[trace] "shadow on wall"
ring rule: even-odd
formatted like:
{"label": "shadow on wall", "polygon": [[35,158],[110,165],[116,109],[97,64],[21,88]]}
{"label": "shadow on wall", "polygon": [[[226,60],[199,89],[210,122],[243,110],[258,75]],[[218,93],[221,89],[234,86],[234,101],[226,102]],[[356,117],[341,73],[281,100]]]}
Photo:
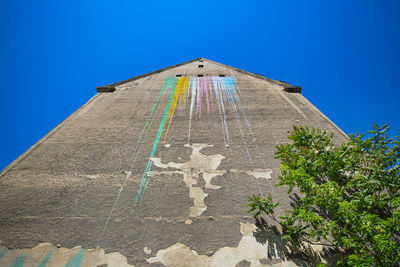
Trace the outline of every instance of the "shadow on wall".
{"label": "shadow on wall", "polygon": [[260,263],[265,264],[276,264],[283,261],[289,261],[294,263],[298,266],[317,266],[321,261],[331,266],[337,261],[341,254],[337,250],[337,249],[319,245],[312,245],[303,243],[299,246],[294,246],[284,238],[276,226],[269,226],[264,218],[258,217],[255,224],[257,226],[257,230],[253,234],[256,240],[267,247],[268,260],[260,260]]}
{"label": "shadow on wall", "polygon": [[[242,238],[237,247],[224,247],[219,249],[212,255],[198,255],[196,251],[181,243],[177,243],[165,249],[158,251],[156,256],[146,259],[147,263],[156,265],[160,263],[165,266],[183,267],[188,266],[265,266],[271,265],[278,266],[316,266],[322,260],[329,265],[333,265],[333,259],[338,257],[338,253],[330,249],[303,244],[300,248],[292,246],[284,239],[276,226],[269,226],[264,219],[257,219],[256,224],[246,223],[240,223],[240,230]],[[48,243],[43,243],[33,248],[10,250],[0,246],[0,266],[20,266],[24,265],[45,266],[116,266],[123,267],[134,266],[128,264],[126,257],[117,252],[107,254],[102,248],[90,249],[85,249],[79,246],[70,249],[66,248],[60,248]]]}

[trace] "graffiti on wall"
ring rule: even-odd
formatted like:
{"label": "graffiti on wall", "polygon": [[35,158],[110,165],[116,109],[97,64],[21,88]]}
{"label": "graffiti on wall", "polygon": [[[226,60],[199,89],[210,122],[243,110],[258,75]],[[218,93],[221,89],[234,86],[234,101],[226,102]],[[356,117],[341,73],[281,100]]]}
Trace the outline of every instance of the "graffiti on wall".
{"label": "graffiti on wall", "polygon": [[[153,105],[149,115],[140,134],[133,152],[133,161],[125,179],[118,193],[115,201],[98,241],[98,246],[104,233],[118,201],[121,193],[131,175],[138,157],[142,149],[150,129],[157,129],[153,124],[160,112],[161,118],[151,150],[146,152],[148,161],[146,166],[142,173],[136,196],[135,196],[131,212],[133,213],[137,205],[141,203],[146,190],[152,175],[152,166],[157,165],[162,166],[161,160],[155,161],[155,154],[160,143],[166,143],[168,139],[168,135],[175,115],[178,109],[182,112],[188,112],[187,146],[191,148],[196,153],[191,141],[192,125],[192,119],[202,119],[202,114],[212,112],[219,122],[219,126],[223,141],[224,148],[227,156],[231,148],[232,142],[228,122],[230,120],[236,121],[243,147],[247,156],[249,165],[245,173],[255,176],[260,195],[264,195],[258,179],[263,178],[270,179],[271,171],[268,167],[258,146],[247,116],[240,99],[241,92],[237,83],[233,77],[224,77],[211,76],[207,77],[167,77]],[[206,195],[196,194],[193,193],[192,197],[195,204],[192,208],[191,215],[200,215],[205,208],[203,201]],[[188,181],[184,181],[187,187],[193,191],[200,190],[190,186]],[[268,183],[274,198],[274,192],[271,185]],[[261,164],[257,167],[255,164],[256,159]],[[241,170],[232,169],[231,172],[240,172]],[[233,113],[233,118],[228,117],[228,115],[232,116]],[[254,154],[249,151],[256,151]],[[251,146],[254,150],[249,150]],[[224,158],[226,156],[218,155]]]}
{"label": "graffiti on wall", "polygon": [[[136,207],[137,203],[141,202],[144,194],[149,182],[151,168],[153,164],[153,158],[157,149],[160,140],[167,140],[169,130],[177,107],[181,105],[188,105],[189,121],[187,143],[190,144],[192,118],[196,116],[200,117],[205,108],[208,113],[212,110],[216,109],[221,122],[221,131],[223,138],[225,147],[230,147],[231,142],[229,132],[226,109],[228,104],[233,111],[243,142],[244,147],[250,163],[250,169],[254,170],[254,160],[249,151],[250,144],[247,144],[245,137],[246,133],[250,135],[253,141],[251,145],[254,145],[263,164],[264,169],[268,169],[257,144],[252,130],[243,107],[240,101],[240,89],[233,77],[218,77],[212,76],[210,77],[168,77],[165,81],[162,89],[159,94],[148,119],[143,129],[138,144],[140,142],[150,122],[152,122],[152,117],[167,93],[169,92],[169,99],[157,132],[153,147],[150,153],[147,165],[143,173],[135,199],[133,209]],[[261,195],[262,190],[258,184]]]}

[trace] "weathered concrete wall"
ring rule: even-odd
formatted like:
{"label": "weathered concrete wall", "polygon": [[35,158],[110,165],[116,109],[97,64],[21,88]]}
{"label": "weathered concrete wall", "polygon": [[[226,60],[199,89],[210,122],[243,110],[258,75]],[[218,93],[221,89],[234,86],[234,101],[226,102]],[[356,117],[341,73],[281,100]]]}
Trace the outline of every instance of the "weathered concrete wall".
{"label": "weathered concrete wall", "polygon": [[[101,247],[108,253],[117,252],[127,258],[128,263],[138,266],[154,263],[177,267],[179,261],[185,266],[229,264],[269,264],[282,262],[285,258],[279,237],[272,233],[261,235],[254,226],[254,221],[247,213],[247,197],[259,192],[258,183],[264,195],[271,191],[271,185],[277,183],[279,161],[274,159],[275,146],[287,140],[287,131],[291,129],[293,124],[305,124],[334,132],[338,142],[344,141],[347,137],[342,133],[300,94],[284,92],[283,87],[269,81],[256,78],[204,59],[204,63],[197,61],[117,86],[115,92],[99,94],[5,172],[0,179],[0,245],[10,250],[34,247],[44,242],[67,248],[79,246],[90,249]],[[228,149],[224,143],[218,110],[208,113],[204,109],[201,118],[192,117],[190,143],[188,145],[189,107],[179,106],[175,112],[166,143],[161,142],[155,153],[147,187],[141,205],[132,210],[140,181],[148,163],[150,154],[168,101],[163,100],[148,131],[143,136],[143,146],[135,150],[143,128],[166,78],[178,75],[196,77],[200,74],[207,76],[217,76],[222,75],[234,77],[241,91],[240,99],[256,140],[247,132],[242,136],[233,110],[227,103],[226,114],[231,144]],[[290,200],[284,188],[278,187],[271,192],[283,206],[289,207]],[[253,168],[247,154],[246,146],[253,162]],[[294,265],[302,262],[293,260]],[[263,157],[258,154],[257,145]],[[257,233],[265,238],[257,238]]]}

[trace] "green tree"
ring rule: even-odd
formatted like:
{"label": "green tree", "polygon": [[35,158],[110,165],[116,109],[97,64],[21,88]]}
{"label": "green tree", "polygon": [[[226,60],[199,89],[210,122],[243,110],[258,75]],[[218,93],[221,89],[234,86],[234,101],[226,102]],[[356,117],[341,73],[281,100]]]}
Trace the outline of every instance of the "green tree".
{"label": "green tree", "polygon": [[275,219],[274,210],[278,203],[274,203],[271,197],[263,198],[258,195],[250,197],[249,212],[255,212],[255,217],[264,214],[280,223],[284,237],[293,245],[298,245],[304,242],[318,242],[322,240],[329,242],[339,250],[342,255],[341,260],[336,264],[344,266],[399,266],[400,254],[400,135],[394,138],[389,138],[387,132],[390,128],[386,125],[382,127],[374,125],[373,130],[363,134],[351,135],[349,141],[335,147],[333,140],[333,134],[328,134],[322,130],[295,125],[288,138],[293,142],[277,146],[276,157],[281,160],[281,169],[280,181],[276,186],[289,186],[289,194],[295,187],[300,193],[300,197],[290,210],[285,211],[285,215]]}

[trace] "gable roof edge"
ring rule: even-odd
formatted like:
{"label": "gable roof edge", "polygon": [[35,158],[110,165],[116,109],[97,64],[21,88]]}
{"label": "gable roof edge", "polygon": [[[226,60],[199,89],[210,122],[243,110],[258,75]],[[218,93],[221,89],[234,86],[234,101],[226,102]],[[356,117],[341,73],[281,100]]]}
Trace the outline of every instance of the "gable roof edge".
{"label": "gable roof edge", "polygon": [[250,72],[237,68],[224,64],[217,62],[204,58],[201,59],[206,60],[212,63],[225,67],[244,74],[260,79],[265,80],[272,83],[279,85],[285,88],[300,88],[300,92],[301,91],[301,87],[297,86],[294,86],[288,83],[282,81],[278,81],[273,79],[268,78],[262,75]]}
{"label": "gable roof edge", "polygon": [[283,87],[286,92],[301,93],[302,88],[299,86],[294,86],[285,82],[272,79],[266,77],[259,74],[253,73],[237,68],[224,64],[200,57],[192,60],[177,64],[157,70],[140,75],[127,79],[117,82],[113,83],[103,86],[96,87],[97,92],[111,92],[115,91],[115,87],[129,82],[155,74],[177,67],[194,62],[200,60],[205,60],[214,64],[216,64],[233,70],[244,74],[276,84]]}
{"label": "gable roof edge", "polygon": [[190,63],[191,63],[204,58],[197,58],[192,60],[177,64],[167,67],[154,71],[143,74],[130,78],[117,82],[109,84],[105,86],[101,86],[97,87],[96,86],[97,92],[111,92],[115,91],[115,87],[132,81],[149,76],[177,67]]}

